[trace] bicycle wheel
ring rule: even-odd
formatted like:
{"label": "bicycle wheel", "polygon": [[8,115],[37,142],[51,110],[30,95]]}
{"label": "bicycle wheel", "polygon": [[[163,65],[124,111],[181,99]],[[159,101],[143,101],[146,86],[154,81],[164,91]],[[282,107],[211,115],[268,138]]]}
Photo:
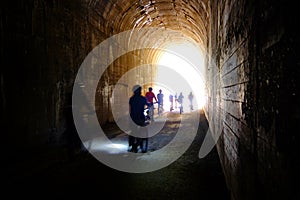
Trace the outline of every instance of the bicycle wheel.
{"label": "bicycle wheel", "polygon": [[158,108],[158,114],[161,115],[162,113],[162,105],[159,105]]}
{"label": "bicycle wheel", "polygon": [[149,116],[151,121],[155,120],[154,119],[154,109],[152,105],[149,109]]}
{"label": "bicycle wheel", "polygon": [[148,138],[143,138],[141,142],[141,149],[142,153],[146,153],[148,150]]}

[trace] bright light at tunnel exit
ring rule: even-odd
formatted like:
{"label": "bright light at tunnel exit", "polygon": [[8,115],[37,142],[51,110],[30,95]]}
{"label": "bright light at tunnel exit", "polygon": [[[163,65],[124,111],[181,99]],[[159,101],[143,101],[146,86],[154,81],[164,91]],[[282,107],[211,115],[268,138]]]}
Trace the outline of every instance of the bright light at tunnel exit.
{"label": "bright light at tunnel exit", "polygon": [[[180,82],[176,83],[176,87],[170,88],[167,86],[163,88],[165,89],[164,96],[164,102],[169,103],[168,99],[171,92],[174,96],[177,92],[177,97],[181,91],[184,96],[184,107],[186,108],[189,106],[188,95],[192,90],[194,97],[194,109],[200,109],[204,106],[205,102],[205,93],[203,75],[204,77],[204,60],[203,55],[199,49],[193,45],[189,43],[185,43],[183,44],[177,44],[169,45],[163,53],[158,61],[157,75],[155,79],[157,83],[163,82],[163,80],[167,78],[172,79],[166,72],[164,69],[164,66],[168,67],[180,74],[189,85],[190,88],[183,87]],[[156,88],[160,88],[159,84]],[[177,80],[171,80],[175,82]],[[165,105],[169,107],[169,104]]]}

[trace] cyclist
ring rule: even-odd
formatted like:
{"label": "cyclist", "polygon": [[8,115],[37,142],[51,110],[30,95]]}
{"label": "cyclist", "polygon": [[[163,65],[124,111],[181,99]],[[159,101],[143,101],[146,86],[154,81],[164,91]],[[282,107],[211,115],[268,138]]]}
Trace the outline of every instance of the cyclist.
{"label": "cyclist", "polygon": [[154,98],[157,103],[158,101],[154,93],[153,94],[153,89],[154,88],[150,87],[148,88],[148,92],[146,92],[145,96],[147,100],[149,107],[149,114],[152,121],[153,121],[154,108],[153,103],[154,105],[153,100]]}
{"label": "cyclist", "polygon": [[[134,124],[132,124],[131,128],[134,133],[139,133],[139,135],[143,135],[147,134],[147,129],[143,128],[147,125],[145,122],[145,117],[144,113],[145,107],[149,106],[145,97],[141,95],[141,89],[142,89],[140,85],[135,85],[132,90],[133,90],[134,94],[130,97],[129,102],[129,110],[130,116]],[[144,154],[147,150],[148,146],[148,138],[140,138],[136,136],[130,135],[129,136],[128,152],[129,151],[137,153],[139,145],[141,149]],[[140,131],[145,131],[144,133]]]}

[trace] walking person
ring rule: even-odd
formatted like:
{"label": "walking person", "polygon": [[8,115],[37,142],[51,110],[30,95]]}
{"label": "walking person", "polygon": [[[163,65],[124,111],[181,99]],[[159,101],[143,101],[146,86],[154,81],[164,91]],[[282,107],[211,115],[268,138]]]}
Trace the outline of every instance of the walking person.
{"label": "walking person", "polygon": [[159,115],[162,114],[163,110],[163,102],[164,94],[163,94],[161,89],[160,88],[158,95],[157,93],[157,98],[158,102],[157,100],[158,104],[158,113]]}
{"label": "walking person", "polygon": [[174,111],[173,104],[173,98],[174,98],[172,94],[169,95],[170,109],[170,113],[173,109]]}
{"label": "walking person", "polygon": [[175,109],[177,109],[177,103],[178,101],[177,96],[177,92],[174,97],[175,99]]}
{"label": "walking person", "polygon": [[181,91],[180,93],[177,100],[179,104],[180,114],[184,113],[183,112],[183,101],[184,97]]}
{"label": "walking person", "polygon": [[190,92],[188,96],[189,101],[190,105],[190,109],[192,112],[193,108],[193,100],[194,96],[192,92]]}

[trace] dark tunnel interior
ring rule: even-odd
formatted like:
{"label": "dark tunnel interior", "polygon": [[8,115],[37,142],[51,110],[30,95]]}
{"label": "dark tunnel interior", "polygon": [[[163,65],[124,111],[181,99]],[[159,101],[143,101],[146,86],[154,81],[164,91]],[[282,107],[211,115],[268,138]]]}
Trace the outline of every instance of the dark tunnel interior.
{"label": "dark tunnel interior", "polygon": [[[1,126],[5,182],[9,195],[17,195],[21,187],[29,196],[43,192],[47,194],[75,194],[84,193],[90,189],[99,193],[111,195],[111,198],[138,199],[221,199],[227,200],[282,199],[293,200],[300,199],[299,188],[298,124],[300,120],[299,105],[299,33],[298,26],[299,13],[294,3],[280,0],[220,0],[63,0],[25,0],[13,1],[3,0],[0,4],[0,96]],[[142,85],[142,96],[153,86],[155,95],[162,89],[164,96],[163,114],[156,113],[159,105],[154,103],[156,122],[147,126],[149,137],[149,153],[136,153],[127,152],[127,136],[131,131],[128,125],[130,121],[128,105],[134,84]],[[169,103],[169,95],[177,96],[182,92],[184,97],[182,114],[177,100]],[[194,95],[192,108],[189,103],[188,96],[191,90]],[[109,147],[110,141],[114,141],[113,147]]]}

